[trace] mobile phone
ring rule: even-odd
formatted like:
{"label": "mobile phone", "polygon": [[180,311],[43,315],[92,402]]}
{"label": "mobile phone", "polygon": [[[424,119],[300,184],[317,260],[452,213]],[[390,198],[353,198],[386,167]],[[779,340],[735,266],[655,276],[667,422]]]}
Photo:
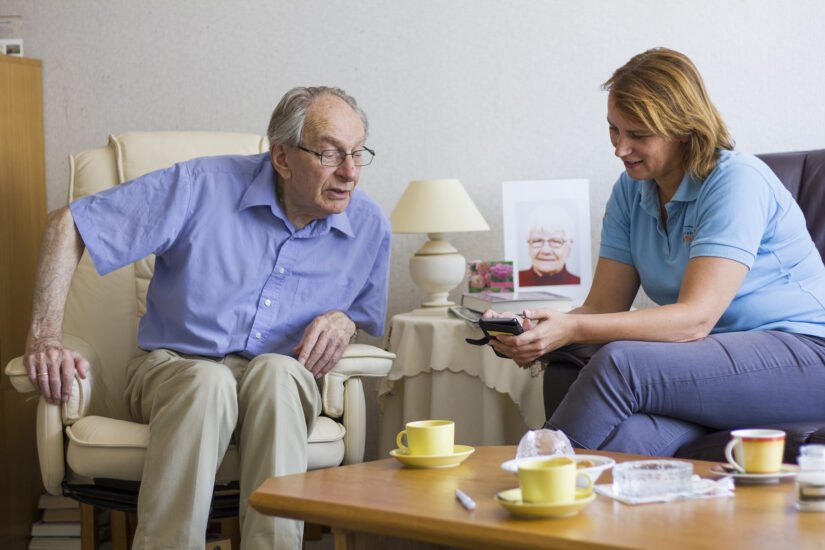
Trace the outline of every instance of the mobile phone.
{"label": "mobile phone", "polygon": [[[465,342],[475,345],[483,345],[487,343],[498,335],[505,334],[512,334],[514,335],[521,334],[523,330],[519,320],[515,318],[480,318],[478,323],[484,334],[484,338],[478,339],[465,338]],[[495,354],[500,357],[509,359],[509,357],[494,349]]]}
{"label": "mobile phone", "polygon": [[517,318],[481,318],[479,321],[479,326],[486,335],[493,338],[501,334],[506,334],[517,335],[522,333],[523,331],[521,324]]}

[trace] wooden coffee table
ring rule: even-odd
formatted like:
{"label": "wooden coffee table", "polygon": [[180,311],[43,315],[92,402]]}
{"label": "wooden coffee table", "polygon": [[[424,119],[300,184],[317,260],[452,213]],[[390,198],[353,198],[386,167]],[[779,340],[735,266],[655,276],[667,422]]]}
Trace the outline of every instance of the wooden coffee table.
{"label": "wooden coffee table", "polygon": [[[391,537],[466,548],[652,549],[661,550],[742,548],[773,550],[781,548],[822,549],[825,545],[825,514],[797,512],[794,507],[794,486],[791,480],[772,485],[738,485],[734,497],[689,500],[633,506],[623,504],[600,495],[575,517],[529,520],[515,517],[493,500],[497,492],[519,486],[515,475],[500,469],[501,463],[515,457],[515,447],[479,447],[461,466],[443,469],[410,469],[392,458],[269,479],[251,496],[250,504],[261,513],[299,519],[332,527],[336,550],[375,547],[375,537]],[[458,487],[477,502],[476,510],[468,513],[454,497]],[[714,477],[708,470],[715,463],[694,461],[694,472],[703,477]],[[636,455],[587,451],[612,457],[618,461],[650,458]],[[609,471],[604,473],[597,483],[611,482]]]}

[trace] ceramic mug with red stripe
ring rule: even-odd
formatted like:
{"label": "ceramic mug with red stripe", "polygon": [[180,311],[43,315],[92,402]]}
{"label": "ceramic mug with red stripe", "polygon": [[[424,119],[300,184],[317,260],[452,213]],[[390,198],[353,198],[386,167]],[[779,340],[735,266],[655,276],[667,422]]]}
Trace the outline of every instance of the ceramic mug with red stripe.
{"label": "ceramic mug with red stripe", "polygon": [[731,431],[731,440],[725,448],[725,455],[731,466],[744,473],[755,474],[777,473],[781,470],[786,433],[782,430],[764,429],[743,429]]}

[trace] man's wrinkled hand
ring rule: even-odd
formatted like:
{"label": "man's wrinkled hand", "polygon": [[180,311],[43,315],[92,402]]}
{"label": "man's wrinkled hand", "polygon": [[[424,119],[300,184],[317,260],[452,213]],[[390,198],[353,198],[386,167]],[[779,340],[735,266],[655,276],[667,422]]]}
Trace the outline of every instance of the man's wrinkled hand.
{"label": "man's wrinkled hand", "polygon": [[60,342],[45,342],[30,345],[23,359],[30,380],[35,390],[42,394],[46,401],[51,404],[57,404],[68,401],[71,396],[72,384],[76,373],[85,380],[89,367],[89,363],[81,354],[63,347]]}
{"label": "man's wrinkled hand", "polygon": [[307,368],[316,378],[320,378],[337,364],[347,347],[356,329],[355,323],[342,311],[333,310],[320,315],[313,320],[306,328],[300,342],[292,351],[297,355],[297,360]]}

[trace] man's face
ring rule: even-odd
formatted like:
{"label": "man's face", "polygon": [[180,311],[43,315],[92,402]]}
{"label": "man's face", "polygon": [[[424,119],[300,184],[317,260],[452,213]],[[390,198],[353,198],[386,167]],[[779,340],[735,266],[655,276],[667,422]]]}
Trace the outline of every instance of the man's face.
{"label": "man's face", "polygon": [[539,275],[551,275],[559,272],[563,269],[571,251],[572,240],[567,237],[564,229],[533,228],[528,234],[528,250],[531,258],[533,270]]}
{"label": "man's face", "polygon": [[[322,166],[319,157],[297,148],[275,145],[271,151],[273,162],[280,175],[283,186],[279,191],[288,218],[295,226],[302,226],[316,219],[322,219],[345,210],[360,176],[360,167],[355,166],[351,156],[347,156],[342,164],[336,167]],[[304,148],[319,152],[332,149],[350,153],[363,147],[365,140],[365,133],[361,120],[355,111],[340,98],[331,95],[318,98],[308,109],[301,144]]]}

